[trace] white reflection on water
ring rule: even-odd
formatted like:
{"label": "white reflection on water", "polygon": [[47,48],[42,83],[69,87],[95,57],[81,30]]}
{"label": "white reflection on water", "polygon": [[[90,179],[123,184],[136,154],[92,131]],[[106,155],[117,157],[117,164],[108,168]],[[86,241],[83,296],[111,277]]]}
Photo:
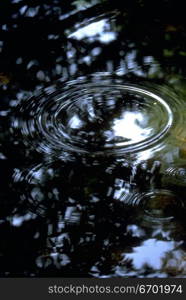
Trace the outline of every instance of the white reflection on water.
{"label": "white reflection on water", "polygon": [[147,137],[151,134],[152,128],[144,128],[146,127],[148,122],[148,118],[144,118],[143,114],[139,112],[131,112],[127,111],[123,113],[122,118],[115,120],[114,123],[113,129],[115,133],[116,136],[121,136],[129,140],[129,144],[132,141],[138,142]]}
{"label": "white reflection on water", "polygon": [[75,114],[75,115],[71,117],[67,125],[72,129],[79,129],[81,128],[83,124],[82,119],[81,121],[77,114]]}
{"label": "white reflection on water", "polygon": [[125,259],[131,259],[135,268],[138,269],[142,268],[145,264],[157,270],[161,268],[163,259],[167,253],[168,252],[174,250],[178,243],[173,242],[175,241],[159,241],[155,239],[149,239],[145,241],[144,241],[141,246],[133,248],[134,253],[127,254],[125,255]]}
{"label": "white reflection on water", "polygon": [[95,22],[92,23],[77,30],[71,34],[70,33],[69,38],[74,38],[78,40],[80,40],[84,38],[88,38],[91,42],[92,41],[98,40],[103,43],[107,43],[111,42],[116,39],[116,32],[111,31],[110,26],[110,25],[107,20],[108,19],[103,19],[103,20]]}
{"label": "white reflection on water", "polygon": [[24,222],[34,219],[37,217],[35,214],[29,212],[29,213],[24,214],[26,215],[17,215],[17,214],[12,217],[9,218],[10,220],[11,225],[17,227],[18,227],[22,226]]}

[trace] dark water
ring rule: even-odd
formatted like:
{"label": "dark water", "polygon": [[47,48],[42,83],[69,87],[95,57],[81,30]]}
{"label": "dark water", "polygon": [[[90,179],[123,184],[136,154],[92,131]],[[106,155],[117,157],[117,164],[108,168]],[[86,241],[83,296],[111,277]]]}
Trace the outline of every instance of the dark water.
{"label": "dark water", "polygon": [[160,1],[152,2],[143,0],[125,1],[97,0],[87,1],[8,0],[0,2],[0,176],[1,183],[0,198],[0,277],[42,277],[186,277],[186,271],[186,198],[186,30],[184,10],[174,1]]}

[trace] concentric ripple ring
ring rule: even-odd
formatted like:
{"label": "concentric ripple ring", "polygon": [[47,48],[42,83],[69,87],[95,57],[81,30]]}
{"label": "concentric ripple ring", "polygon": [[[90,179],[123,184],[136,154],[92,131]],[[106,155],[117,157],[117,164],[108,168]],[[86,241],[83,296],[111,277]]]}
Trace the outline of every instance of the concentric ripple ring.
{"label": "concentric ripple ring", "polygon": [[36,149],[48,152],[51,150],[64,150],[72,152],[96,154],[107,154],[132,152],[142,150],[153,145],[161,140],[173,125],[174,114],[170,103],[161,96],[156,94],[152,91],[141,87],[128,84],[116,84],[92,83],[82,83],[69,86],[53,93],[46,94],[42,94],[38,97],[29,99],[21,104],[19,111],[23,114],[18,117],[18,125],[24,138],[32,144],[36,144]]}

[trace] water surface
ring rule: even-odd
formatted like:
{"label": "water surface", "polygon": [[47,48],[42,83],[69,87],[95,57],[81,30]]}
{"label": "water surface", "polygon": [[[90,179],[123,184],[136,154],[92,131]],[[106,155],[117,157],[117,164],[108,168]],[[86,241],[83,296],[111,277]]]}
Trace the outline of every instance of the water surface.
{"label": "water surface", "polygon": [[122,277],[186,277],[185,223],[186,171],[186,140],[185,125],[186,120],[185,57],[185,22],[181,7],[171,1],[157,1],[155,5],[146,1],[132,1],[120,4],[109,0],[81,1],[42,1],[38,0],[33,3],[23,0],[14,0],[0,3],[0,94],[1,98],[0,115],[0,177],[1,181],[0,204],[0,276],[5,277]]}

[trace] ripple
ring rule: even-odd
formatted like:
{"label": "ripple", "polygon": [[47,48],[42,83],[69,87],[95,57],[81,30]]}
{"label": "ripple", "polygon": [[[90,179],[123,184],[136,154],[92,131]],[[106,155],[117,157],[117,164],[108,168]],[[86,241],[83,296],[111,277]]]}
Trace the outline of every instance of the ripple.
{"label": "ripple", "polygon": [[147,191],[149,192],[131,194],[126,203],[135,207],[137,207],[143,210],[144,214],[143,213],[143,218],[147,219],[152,222],[160,222],[164,221],[166,222],[171,220],[175,218],[176,214],[181,210],[182,210],[184,206],[183,203],[177,195],[176,195],[171,191],[163,189],[155,189],[157,190]]}
{"label": "ripple", "polygon": [[143,197],[145,211],[148,215],[157,219],[170,219],[174,218],[174,215],[177,209],[183,208],[183,204],[180,200],[173,192],[166,190],[156,190],[146,194],[144,198]]}
{"label": "ripple", "polygon": [[83,81],[78,82],[76,81],[68,83],[65,87],[56,89],[54,92],[46,92],[21,103],[18,109],[18,116],[13,123],[13,127],[21,131],[24,143],[32,145],[36,150],[48,153],[54,151],[63,151],[81,153],[87,153],[95,155],[100,154],[120,154],[142,150],[152,146],[161,140],[173,125],[174,117],[171,100],[170,103],[161,96],[148,89],[139,86],[128,84],[119,84],[107,81],[98,81],[87,83]]}
{"label": "ripple", "polygon": [[174,185],[181,186],[185,187],[186,185],[186,165],[178,164],[177,165],[173,165],[167,168],[164,172],[162,180],[163,182],[169,184],[169,183]]}
{"label": "ripple", "polygon": [[56,170],[54,171],[53,167],[49,164],[45,166],[43,164],[39,164],[26,169],[21,170],[15,169],[13,176],[14,185],[15,187],[15,191],[20,195],[21,203],[24,203],[27,208],[31,211],[40,215],[44,216],[48,210],[55,206],[59,199],[59,195],[60,193],[57,187],[53,183],[54,177],[56,178],[59,176],[57,167],[55,164]]}

